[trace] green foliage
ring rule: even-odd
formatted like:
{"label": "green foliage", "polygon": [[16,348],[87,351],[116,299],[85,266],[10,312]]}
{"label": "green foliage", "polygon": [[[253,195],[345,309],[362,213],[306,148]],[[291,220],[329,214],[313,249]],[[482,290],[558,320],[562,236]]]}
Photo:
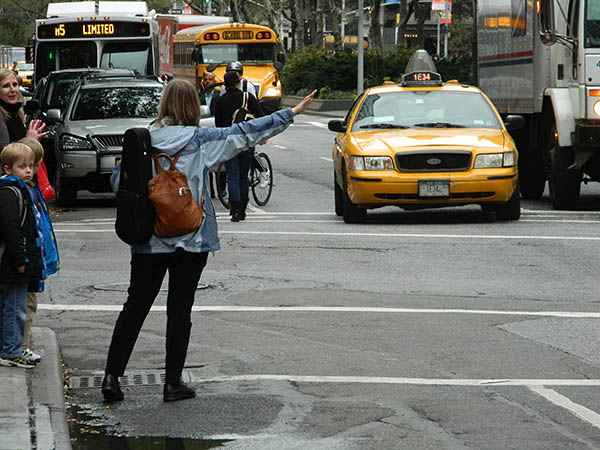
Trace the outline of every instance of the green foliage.
{"label": "green foliage", "polygon": [[[284,94],[305,96],[314,89],[318,90],[317,98],[351,98],[355,95],[357,83],[357,54],[341,52],[327,55],[324,49],[310,46],[288,56],[281,78]],[[365,51],[364,56],[364,69],[365,87],[381,85],[385,81],[400,81],[405,68],[414,50],[398,45],[395,52],[382,55],[372,51]],[[471,70],[471,54],[466,53],[436,61],[436,67],[444,80],[455,79],[466,81]]]}

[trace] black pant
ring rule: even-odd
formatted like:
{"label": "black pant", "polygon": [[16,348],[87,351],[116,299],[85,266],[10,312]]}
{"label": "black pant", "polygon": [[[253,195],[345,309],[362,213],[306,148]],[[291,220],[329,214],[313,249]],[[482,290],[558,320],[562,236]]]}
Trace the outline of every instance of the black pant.
{"label": "black pant", "polygon": [[106,373],[122,377],[144,321],[154,301],[160,290],[163,279],[168,269],[169,277],[167,303],[166,362],[166,382],[170,384],[179,383],[185,362],[191,329],[190,316],[196,290],[202,271],[206,264],[208,253],[192,253],[178,249],[175,253],[155,254],[132,254],[131,263],[130,285],[128,289],[128,297],[116,322],[107,358]]}

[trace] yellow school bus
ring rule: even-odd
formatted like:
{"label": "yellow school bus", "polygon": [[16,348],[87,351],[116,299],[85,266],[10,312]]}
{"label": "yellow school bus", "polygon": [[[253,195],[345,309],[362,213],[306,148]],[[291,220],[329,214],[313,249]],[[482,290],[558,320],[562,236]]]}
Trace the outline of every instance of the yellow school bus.
{"label": "yellow school bus", "polygon": [[200,83],[203,73],[208,70],[214,74],[217,81],[222,83],[227,64],[232,61],[240,61],[244,66],[243,77],[254,85],[258,99],[266,114],[281,108],[281,87],[279,72],[283,66],[283,53],[277,53],[277,36],[273,30],[262,25],[233,23],[186,28],[177,33],[174,38],[173,78],[187,79],[200,89]]}

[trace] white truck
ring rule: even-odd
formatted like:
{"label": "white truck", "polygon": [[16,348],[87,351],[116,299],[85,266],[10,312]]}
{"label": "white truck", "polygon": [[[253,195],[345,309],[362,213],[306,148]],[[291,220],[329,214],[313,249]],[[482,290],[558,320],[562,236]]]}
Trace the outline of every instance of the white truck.
{"label": "white truck", "polygon": [[543,193],[547,179],[554,209],[573,209],[577,206],[582,182],[600,181],[600,0],[475,0],[476,26],[476,60],[474,76],[477,84],[489,97],[502,115],[521,114],[526,120],[526,126],[513,134],[519,151],[519,178],[521,194],[523,198],[540,198]]}

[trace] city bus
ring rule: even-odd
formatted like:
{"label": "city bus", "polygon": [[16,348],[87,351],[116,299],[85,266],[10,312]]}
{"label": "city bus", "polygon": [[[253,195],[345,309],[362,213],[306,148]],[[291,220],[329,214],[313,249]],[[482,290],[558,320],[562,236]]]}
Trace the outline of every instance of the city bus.
{"label": "city bus", "polygon": [[141,76],[150,75],[159,75],[158,23],[148,16],[146,2],[130,1],[117,2],[113,1],[58,3],[48,3],[47,19],[36,20],[34,62],[35,71],[34,84],[52,71],[71,68],[97,67],[130,69]]}
{"label": "city bus", "polygon": [[174,39],[173,74],[175,78],[187,79],[200,89],[200,83],[203,73],[209,69],[215,76],[216,80],[222,82],[227,64],[232,61],[240,61],[244,67],[243,77],[254,85],[260,103],[266,114],[281,108],[281,85],[278,72],[283,66],[283,53],[277,53],[277,36],[273,30],[265,26],[250,24],[231,23],[187,28],[178,32]]}

